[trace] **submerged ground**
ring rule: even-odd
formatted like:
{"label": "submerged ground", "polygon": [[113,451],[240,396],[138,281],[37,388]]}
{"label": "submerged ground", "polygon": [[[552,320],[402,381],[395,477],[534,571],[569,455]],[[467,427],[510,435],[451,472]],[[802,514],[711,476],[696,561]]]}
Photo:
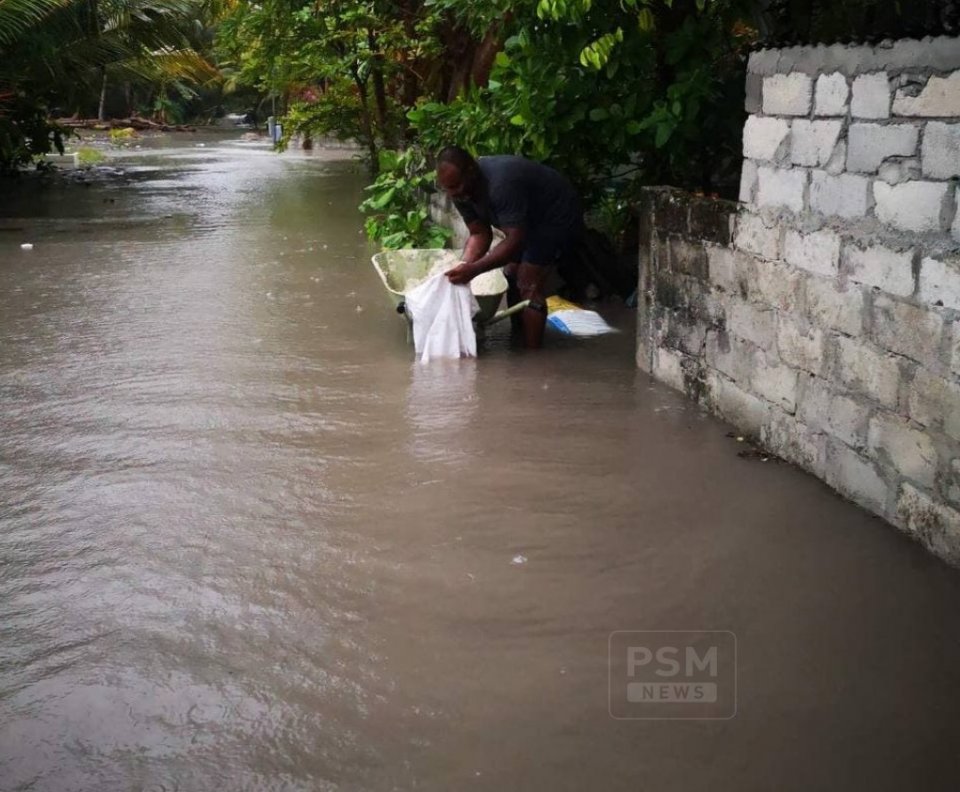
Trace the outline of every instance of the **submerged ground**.
{"label": "submerged ground", "polygon": [[[512,350],[500,327],[478,361],[417,366],[370,262],[356,210],[365,176],[353,163],[206,136],[162,142],[111,163],[125,172],[96,184],[0,187],[0,788],[14,790],[319,790],[669,790],[954,789],[960,768],[960,575],[789,465],[740,458],[726,427],[635,370],[630,315],[611,310],[623,334],[585,343],[557,343],[535,356]],[[733,630],[738,645],[738,715],[724,721],[618,721],[609,716],[607,651],[612,630]]]}

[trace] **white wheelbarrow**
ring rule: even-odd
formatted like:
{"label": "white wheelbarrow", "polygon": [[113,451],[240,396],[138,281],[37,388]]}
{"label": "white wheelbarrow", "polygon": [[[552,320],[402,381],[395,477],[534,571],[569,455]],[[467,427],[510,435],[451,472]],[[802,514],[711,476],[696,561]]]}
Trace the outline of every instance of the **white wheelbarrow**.
{"label": "white wheelbarrow", "polygon": [[[383,251],[372,256],[372,262],[398,313],[406,316],[405,293],[423,282],[432,274],[453,268],[460,259],[454,251],[442,249],[404,249]],[[529,301],[523,301],[503,310],[498,310],[509,284],[500,269],[485,273],[471,281],[470,287],[479,305],[479,311],[473,319],[478,330],[488,327],[524,309]]]}

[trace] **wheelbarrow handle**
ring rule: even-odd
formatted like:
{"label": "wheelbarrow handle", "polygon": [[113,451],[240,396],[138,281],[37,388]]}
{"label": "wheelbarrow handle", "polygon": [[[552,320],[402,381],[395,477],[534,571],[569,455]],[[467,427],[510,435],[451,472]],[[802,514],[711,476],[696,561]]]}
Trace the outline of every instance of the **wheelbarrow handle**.
{"label": "wheelbarrow handle", "polygon": [[483,326],[488,327],[521,311],[529,305],[530,300],[525,300],[498,312],[483,324]]}

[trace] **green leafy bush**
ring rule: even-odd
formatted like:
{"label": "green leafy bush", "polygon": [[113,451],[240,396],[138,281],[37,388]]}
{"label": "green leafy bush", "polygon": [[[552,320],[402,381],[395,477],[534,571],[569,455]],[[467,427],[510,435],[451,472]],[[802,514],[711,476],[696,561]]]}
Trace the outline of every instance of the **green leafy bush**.
{"label": "green leafy bush", "polygon": [[0,174],[13,172],[55,150],[61,155],[64,151],[64,138],[70,132],[48,120],[46,108],[41,104],[18,93],[9,93],[0,97]]}
{"label": "green leafy bush", "polygon": [[756,32],[741,21],[747,4],[742,0],[687,1],[645,0],[541,0],[535,8],[519,6],[508,29],[511,34],[496,57],[486,86],[470,89],[448,104],[427,100],[407,115],[427,150],[455,142],[476,154],[513,153],[550,163],[569,176],[589,201],[599,196],[607,185],[628,175],[645,183],[664,183],[708,192],[735,193],[739,177],[746,47]]}
{"label": "green leafy bush", "polygon": [[373,184],[366,188],[370,196],[359,206],[368,216],[364,224],[368,237],[388,249],[411,248],[442,248],[451,235],[449,230],[433,223],[426,208],[427,198],[433,187],[433,176],[421,151],[415,147],[402,152],[382,149],[379,153],[379,175]]}

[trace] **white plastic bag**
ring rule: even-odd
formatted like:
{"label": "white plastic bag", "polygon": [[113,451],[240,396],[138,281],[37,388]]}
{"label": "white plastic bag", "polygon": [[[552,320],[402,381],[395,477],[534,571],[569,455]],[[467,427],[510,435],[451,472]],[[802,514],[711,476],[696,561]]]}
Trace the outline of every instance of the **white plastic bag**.
{"label": "white plastic bag", "polygon": [[415,348],[417,356],[423,363],[433,358],[476,357],[476,335],[471,319],[480,308],[468,285],[452,285],[444,274],[437,274],[405,294],[406,309],[412,318]]}

